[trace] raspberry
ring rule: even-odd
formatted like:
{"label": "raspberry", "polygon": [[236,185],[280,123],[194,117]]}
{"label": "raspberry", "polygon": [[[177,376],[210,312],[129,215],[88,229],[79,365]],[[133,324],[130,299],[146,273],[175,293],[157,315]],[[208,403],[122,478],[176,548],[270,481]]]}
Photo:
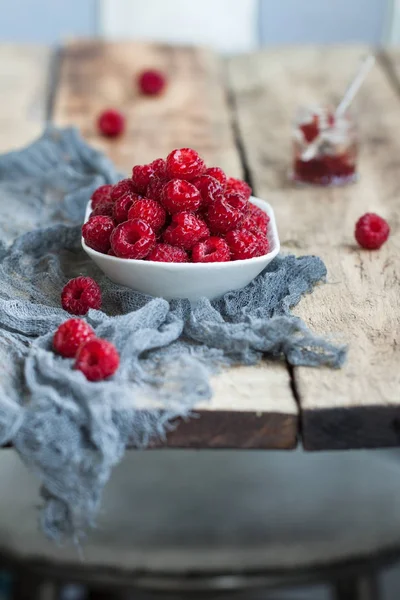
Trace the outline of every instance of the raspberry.
{"label": "raspberry", "polygon": [[144,71],[139,75],[138,80],[138,85],[141,92],[145,95],[157,95],[161,93],[164,89],[166,85],[166,79],[164,74],[157,70],[153,69]]}
{"label": "raspberry", "polygon": [[197,243],[209,237],[209,231],[204,221],[190,212],[181,212],[173,215],[171,225],[166,228],[162,239],[168,244],[182,248],[186,250],[190,250]]}
{"label": "raspberry", "polygon": [[166,162],[163,158],[159,158],[152,161],[151,166],[153,170],[154,175],[160,179],[165,180],[167,176],[166,173]]}
{"label": "raspberry", "polygon": [[152,164],[147,164],[145,165],[137,165],[133,167],[132,172],[132,180],[139,193],[143,194],[146,193],[147,187],[151,179],[154,175],[154,169]]}
{"label": "raspberry", "polygon": [[97,122],[98,129],[100,133],[104,136],[109,137],[116,137],[122,134],[125,128],[125,117],[118,111],[113,109],[109,109],[102,112],[99,116]]}
{"label": "raspberry", "polygon": [[113,215],[113,202],[110,200],[103,200],[96,205],[92,211],[90,215],[91,217],[95,216],[99,216],[99,215],[112,217]]}
{"label": "raspberry", "polygon": [[92,278],[81,276],[69,281],[64,287],[61,294],[61,301],[63,309],[75,315],[83,315],[87,313],[90,308],[99,309],[101,305],[101,291],[99,286]]}
{"label": "raspberry", "polygon": [[166,218],[166,213],[163,207],[155,200],[148,198],[141,198],[135,202],[129,211],[128,216],[130,220],[140,219],[146,222],[150,225],[154,232],[157,232],[164,225]]}
{"label": "raspberry", "polygon": [[242,194],[235,192],[229,192],[221,199],[217,200],[211,205],[209,207],[207,214],[207,222],[212,233],[224,233],[235,228],[244,218],[244,213],[247,207],[247,202],[245,198]]}
{"label": "raspberry", "polygon": [[160,200],[165,183],[160,179],[156,176],[155,176],[153,177],[152,177],[147,187],[146,196],[147,197],[154,200],[161,201]]}
{"label": "raspberry", "polygon": [[312,121],[308,123],[305,123],[299,127],[302,132],[307,143],[311,143],[319,134],[319,120],[318,115],[313,115]]}
{"label": "raspberry", "polygon": [[258,252],[257,256],[262,256],[268,253],[270,249],[268,240],[266,236],[261,232],[256,232],[252,231],[258,236],[259,245],[258,243]]}
{"label": "raspberry", "polygon": [[127,193],[137,193],[134,183],[131,178],[127,178],[120,181],[114,185],[111,191],[111,200],[115,201]]}
{"label": "raspberry", "polygon": [[164,186],[161,198],[161,202],[167,211],[171,214],[186,211],[194,211],[198,209],[202,202],[202,198],[198,189],[192,184],[186,181],[178,179],[172,179]]}
{"label": "raspberry", "polygon": [[111,184],[105,184],[96,189],[93,193],[91,197],[91,204],[93,210],[100,202],[111,200],[110,199],[110,197],[111,191],[113,187]]}
{"label": "raspberry", "polygon": [[248,208],[249,215],[246,218],[242,225],[244,227],[246,226],[246,222],[252,223],[261,231],[266,235],[268,227],[268,224],[270,220],[269,216],[260,208],[253,204],[249,203]]}
{"label": "raspberry", "polygon": [[183,249],[176,247],[163,243],[158,243],[150,253],[146,259],[150,261],[163,262],[168,262],[183,263],[188,262],[188,255]]}
{"label": "raspberry", "polygon": [[205,167],[204,162],[195,150],[188,148],[174,149],[168,156],[166,161],[168,177],[172,179],[175,178],[187,180],[190,180],[204,173]]}
{"label": "raspberry", "polygon": [[192,184],[199,190],[202,198],[202,207],[206,208],[207,207],[218,199],[222,199],[223,195],[223,187],[221,183],[216,179],[208,175],[202,175],[192,180]]}
{"label": "raspberry", "polygon": [[155,234],[149,224],[142,220],[137,219],[127,221],[117,226],[112,233],[111,238],[111,246],[116,256],[121,258],[142,259],[146,257],[155,245]]}
{"label": "raspberry", "polygon": [[245,181],[231,177],[227,179],[226,186],[226,191],[235,191],[240,193],[244,195],[247,200],[249,199],[252,193],[252,189]]}
{"label": "raspberry", "polygon": [[114,227],[114,223],[112,218],[108,216],[98,215],[90,218],[82,227],[82,235],[87,246],[99,252],[107,253],[110,248],[110,237]]}
{"label": "raspberry", "polygon": [[227,181],[227,177],[225,173],[221,168],[217,167],[214,167],[206,169],[205,174],[210,176],[216,179],[220,182],[223,187],[225,187]]}
{"label": "raspberry", "polygon": [[192,262],[223,262],[230,261],[230,250],[228,245],[224,239],[217,237],[211,237],[195,245],[192,251]]}
{"label": "raspberry", "polygon": [[95,338],[95,334],[92,328],[84,321],[80,319],[69,319],[59,326],[54,335],[53,340],[53,347],[56,352],[66,358],[73,358],[82,344],[91,339]]}
{"label": "raspberry", "polygon": [[387,222],[382,218],[376,214],[372,213],[365,213],[357,222],[355,228],[355,237],[359,245],[367,249],[379,249],[389,237],[390,232],[390,228]]}
{"label": "raspberry", "polygon": [[142,197],[138,195],[130,192],[128,192],[117,200],[116,199],[113,209],[113,217],[117,224],[121,223],[128,220],[128,213],[133,204]]}
{"label": "raspberry", "polygon": [[260,255],[261,248],[260,239],[256,234],[250,231],[241,229],[236,229],[227,233],[225,238],[231,252],[232,260],[238,260],[249,259]]}
{"label": "raspberry", "polygon": [[92,339],[83,344],[79,349],[76,359],[75,368],[83,372],[83,373],[89,381],[97,381],[105,379],[109,377],[115,373],[119,366],[119,355],[117,350],[113,344],[103,339]]}

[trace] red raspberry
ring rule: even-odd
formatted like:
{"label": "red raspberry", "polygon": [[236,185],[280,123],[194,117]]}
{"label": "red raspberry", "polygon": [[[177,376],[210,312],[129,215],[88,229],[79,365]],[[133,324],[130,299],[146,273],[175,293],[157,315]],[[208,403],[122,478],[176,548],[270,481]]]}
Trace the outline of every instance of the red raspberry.
{"label": "red raspberry", "polygon": [[300,125],[300,129],[303,133],[305,140],[310,143],[318,136],[319,132],[319,119],[318,115],[314,115],[311,122]]}
{"label": "red raspberry", "polygon": [[258,237],[259,243],[258,248],[258,252],[257,256],[262,256],[266,254],[270,251],[270,248],[269,243],[267,237],[261,232],[252,232],[255,233]]}
{"label": "red raspberry", "polygon": [[141,198],[135,202],[129,211],[128,216],[130,220],[140,219],[146,222],[150,225],[154,232],[158,232],[164,224],[166,219],[166,213],[164,208],[155,200],[148,198]]}
{"label": "red raspberry", "polygon": [[69,319],[59,326],[54,335],[53,340],[53,347],[56,352],[66,358],[74,358],[80,346],[85,342],[96,337],[92,328],[84,321],[80,319]]}
{"label": "red raspberry", "polygon": [[106,200],[99,202],[92,211],[90,215],[91,217],[95,216],[99,216],[99,215],[112,217],[113,215],[113,201],[109,200]]}
{"label": "red raspberry", "polygon": [[268,227],[268,224],[270,220],[269,216],[261,209],[255,205],[249,202],[248,207],[248,211],[249,215],[245,219],[245,220],[241,226],[245,227],[247,222],[252,223],[261,231],[266,235]]}
{"label": "red raspberry", "polygon": [[224,233],[235,228],[244,218],[244,213],[247,207],[247,202],[244,196],[237,192],[227,192],[223,198],[215,201],[209,208],[207,214],[207,222],[212,233]]}
{"label": "red raspberry", "polygon": [[109,137],[116,137],[122,134],[125,128],[125,117],[118,111],[113,109],[109,109],[102,112],[99,116],[97,122],[98,129],[100,133],[104,136]]}
{"label": "red raspberry", "polygon": [[138,83],[140,91],[145,95],[159,95],[164,89],[166,85],[166,79],[164,75],[158,70],[153,69],[144,71],[139,75],[138,79]]}
{"label": "red raspberry", "polygon": [[96,338],[88,341],[80,347],[76,359],[75,368],[83,372],[83,373],[89,381],[97,381],[105,379],[114,374],[118,369],[120,360],[118,352],[113,344],[105,340]]}
{"label": "red raspberry", "polygon": [[129,211],[133,204],[141,198],[138,194],[128,192],[117,200],[116,199],[113,209],[113,217],[117,224],[121,223],[128,220],[128,215]]}
{"label": "red raspberry", "polygon": [[230,261],[230,250],[228,245],[224,239],[217,237],[211,237],[195,245],[192,251],[192,260],[194,263],[201,262],[223,262]]}
{"label": "red raspberry", "polygon": [[227,179],[226,187],[226,191],[234,191],[239,192],[244,195],[247,200],[249,199],[252,193],[252,189],[245,181],[231,177]]}
{"label": "red raspberry", "polygon": [[159,158],[152,161],[151,166],[153,170],[154,175],[160,179],[165,180],[167,176],[166,173],[166,162],[163,158]]}
{"label": "red raspberry", "polygon": [[127,193],[137,193],[134,183],[131,178],[127,178],[120,181],[114,185],[111,191],[111,200],[115,201]]}
{"label": "red raspberry", "polygon": [[186,250],[190,250],[197,243],[209,237],[209,231],[204,221],[192,213],[188,212],[181,212],[173,215],[171,225],[164,231],[163,240],[168,244],[182,248]]}
{"label": "red raspberry", "polygon": [[69,281],[64,287],[61,294],[61,301],[63,309],[75,315],[83,315],[87,313],[90,308],[95,309],[99,309],[101,305],[101,291],[99,286],[92,278],[88,277],[80,276]]}
{"label": "red raspberry", "polygon": [[183,249],[176,247],[163,243],[158,243],[150,253],[147,258],[148,261],[165,262],[185,263],[188,262],[188,255]]}
{"label": "red raspberry", "polygon": [[227,181],[227,177],[225,173],[221,168],[217,167],[214,167],[206,169],[205,174],[210,176],[216,179],[220,182],[224,189]]}
{"label": "red raspberry", "polygon": [[133,167],[132,172],[132,179],[134,184],[138,191],[142,194],[146,193],[147,187],[151,179],[154,175],[154,169],[151,163],[144,165],[137,165]]}
{"label": "red raspberry", "polygon": [[90,218],[82,227],[82,235],[87,246],[99,252],[107,253],[110,248],[110,237],[114,227],[114,223],[111,217],[99,215]]}
{"label": "red raspberry", "polygon": [[204,162],[195,150],[188,148],[174,149],[168,156],[166,160],[168,177],[172,179],[175,178],[187,180],[190,180],[204,173],[205,167]]}
{"label": "red raspberry", "polygon": [[210,204],[214,203],[218,199],[222,199],[223,195],[223,187],[221,183],[216,179],[208,175],[202,175],[192,180],[192,184],[200,191],[202,199],[202,207],[207,208]]}
{"label": "red raspberry", "polygon": [[390,228],[386,220],[385,220],[376,214],[372,213],[365,213],[357,222],[355,228],[355,237],[360,246],[367,249],[379,249],[385,242],[388,238],[390,233]]}
{"label": "red raspberry", "polygon": [[238,260],[249,259],[260,255],[261,248],[260,243],[260,238],[254,233],[250,231],[242,229],[236,229],[227,233],[225,238],[231,252],[232,260]]}
{"label": "red raspberry", "polygon": [[156,176],[155,176],[153,177],[152,177],[147,187],[146,196],[147,197],[154,200],[161,201],[160,200],[165,182],[160,179]]}
{"label": "red raspberry", "polygon": [[111,191],[113,187],[111,184],[105,184],[96,189],[93,193],[91,197],[91,204],[93,210],[99,203],[110,200],[110,197]]}
{"label": "red raspberry", "polygon": [[186,211],[195,211],[200,207],[202,200],[199,190],[192,184],[186,181],[178,179],[172,179],[164,186],[161,198],[161,202],[167,211],[171,214]]}
{"label": "red raspberry", "polygon": [[117,226],[112,233],[111,238],[111,246],[116,255],[121,258],[142,259],[146,257],[155,245],[156,240],[154,232],[148,223],[139,219],[134,220],[129,220]]}

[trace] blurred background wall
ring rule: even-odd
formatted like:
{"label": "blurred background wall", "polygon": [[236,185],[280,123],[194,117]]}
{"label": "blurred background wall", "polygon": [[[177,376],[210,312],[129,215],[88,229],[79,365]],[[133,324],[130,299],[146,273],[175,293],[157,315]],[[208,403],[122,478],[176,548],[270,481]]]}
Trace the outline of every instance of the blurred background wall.
{"label": "blurred background wall", "polygon": [[[236,51],[249,50],[260,44],[364,42],[374,44],[400,41],[400,0],[204,0],[195,3],[188,0],[0,0],[0,37],[1,41],[56,43],[67,37],[91,36],[98,35],[113,38],[124,37],[153,38],[181,42],[191,39],[193,43],[207,43],[226,51]],[[176,26],[179,15],[180,27]],[[194,23],[205,25],[195,27]]]}

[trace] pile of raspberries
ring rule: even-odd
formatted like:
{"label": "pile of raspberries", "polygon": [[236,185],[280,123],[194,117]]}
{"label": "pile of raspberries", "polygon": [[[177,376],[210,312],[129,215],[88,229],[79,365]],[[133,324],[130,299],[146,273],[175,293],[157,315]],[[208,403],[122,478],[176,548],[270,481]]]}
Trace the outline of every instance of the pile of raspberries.
{"label": "pile of raspberries", "polygon": [[87,246],[99,252],[126,259],[135,259],[162,262],[224,262],[234,260],[249,259],[267,254],[269,250],[267,235],[269,217],[264,211],[249,202],[251,188],[242,180],[227,177],[220,167],[208,168],[197,152],[190,148],[174,149],[165,160],[160,158],[147,165],[133,166],[132,177],[123,180],[114,185],[103,185],[94,192],[91,199],[92,211],[89,220],[82,226],[82,234]]}

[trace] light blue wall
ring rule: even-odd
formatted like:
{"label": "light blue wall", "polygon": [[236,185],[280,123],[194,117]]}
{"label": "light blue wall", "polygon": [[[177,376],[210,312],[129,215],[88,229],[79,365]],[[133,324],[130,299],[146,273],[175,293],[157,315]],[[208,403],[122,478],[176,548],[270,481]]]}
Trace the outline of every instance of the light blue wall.
{"label": "light blue wall", "polygon": [[0,41],[33,42],[52,44],[69,37],[88,36],[96,35],[96,0],[0,0]]}

